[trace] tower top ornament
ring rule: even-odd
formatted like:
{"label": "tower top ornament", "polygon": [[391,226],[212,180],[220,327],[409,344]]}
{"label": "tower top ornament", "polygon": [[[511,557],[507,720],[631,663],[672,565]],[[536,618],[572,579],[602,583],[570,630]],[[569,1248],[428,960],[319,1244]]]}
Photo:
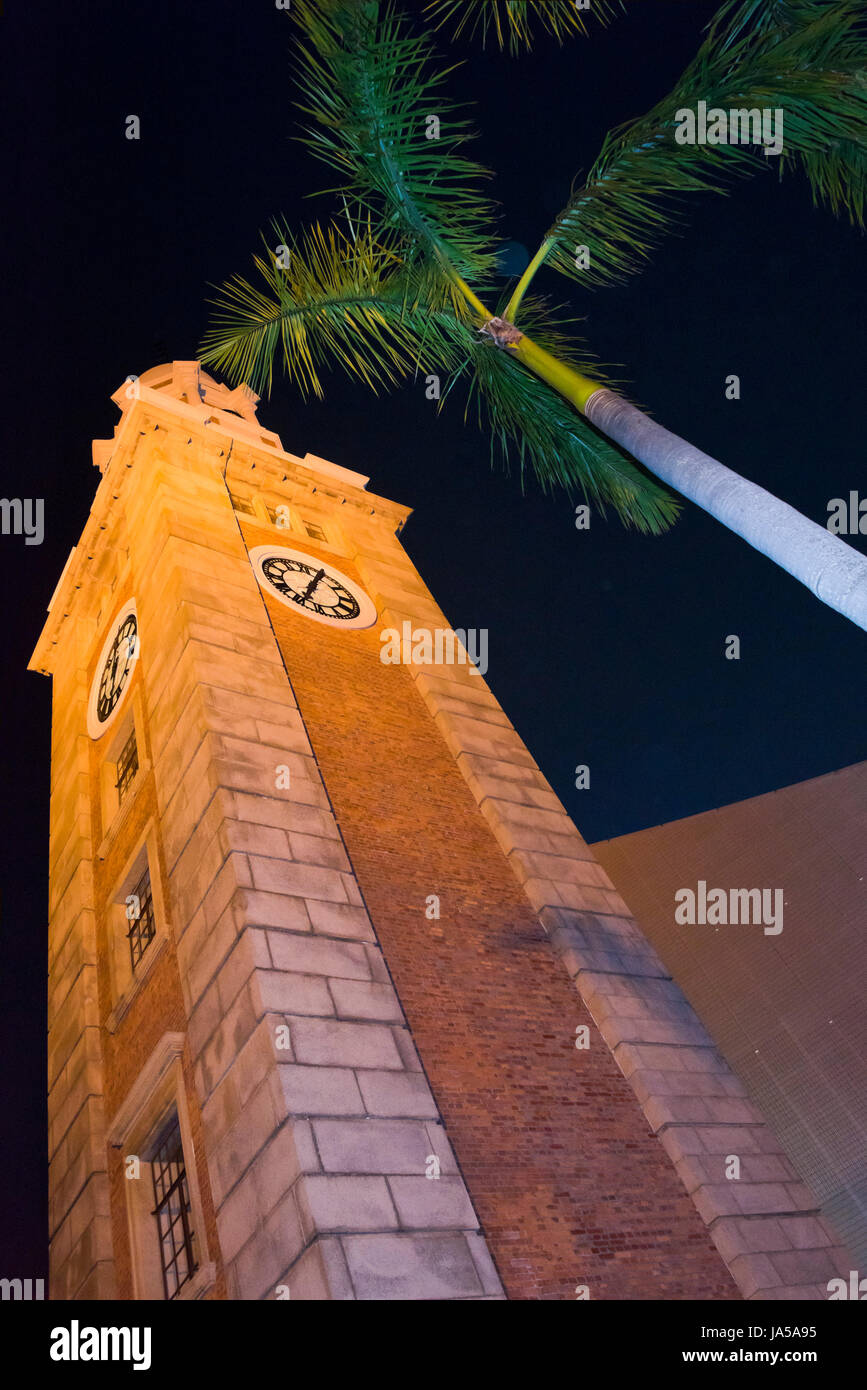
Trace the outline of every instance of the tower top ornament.
{"label": "tower top ornament", "polygon": [[217,409],[233,412],[251,424],[257,424],[257,407],[260,397],[245,383],[232,389],[217,381],[205,372],[197,360],[172,362],[151,368],[140,377],[130,376],[111,398],[124,413],[137,394],[136,386],[162,391],[191,405],[210,405]]}

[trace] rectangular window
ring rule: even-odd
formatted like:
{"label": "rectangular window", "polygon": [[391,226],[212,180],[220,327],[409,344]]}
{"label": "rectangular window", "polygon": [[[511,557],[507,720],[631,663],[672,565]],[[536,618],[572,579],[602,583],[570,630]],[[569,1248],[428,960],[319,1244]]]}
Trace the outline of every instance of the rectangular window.
{"label": "rectangular window", "polygon": [[251,515],[255,515],[254,508],[250,500],[231,494],[230,495],[233,508],[236,512]]}
{"label": "rectangular window", "polygon": [[140,699],[138,692],[133,692],[132,708],[117,723],[107,741],[99,771],[99,789],[100,819],[103,841],[99,849],[99,857],[104,859],[109,837],[117,836],[125,817],[120,810],[126,812],[133,801],[137,791],[145,757],[145,745],[141,742]]}
{"label": "rectangular window", "polygon": [[197,1267],[194,1251],[191,1203],[178,1116],[176,1111],[155,1145],[151,1165],[155,1204],[153,1215],[156,1220],[159,1240],[164,1296],[168,1301],[176,1298],[181,1288],[193,1275]]}
{"label": "rectangular window", "polygon": [[117,779],[115,784],[118,795],[118,806],[122,803],[125,795],[133,781],[139,769],[138,751],[135,730],[133,729],[119,754],[116,766]]}
{"label": "rectangular window", "polygon": [[145,867],[144,872],[126,902],[126,914],[129,925],[127,933],[130,951],[131,968],[134,973],[156,931],[149,868]]}
{"label": "rectangular window", "polygon": [[308,536],[317,540],[326,541],[326,534],[322,527],[314,523],[305,521],[304,525]]}

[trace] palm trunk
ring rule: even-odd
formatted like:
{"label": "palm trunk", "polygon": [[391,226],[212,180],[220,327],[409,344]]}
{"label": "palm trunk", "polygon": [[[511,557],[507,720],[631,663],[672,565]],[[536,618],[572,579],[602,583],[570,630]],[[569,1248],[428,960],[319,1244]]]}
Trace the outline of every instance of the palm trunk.
{"label": "palm trunk", "polygon": [[605,387],[591,395],[585,408],[586,418],[675,490],[687,497],[807,586],[815,596],[867,631],[867,557],[766,490],[744,478],[647,417],[641,411]]}
{"label": "palm trunk", "polygon": [[766,490],[745,479],[652,420],[617,394],[580,374],[501,319],[491,319],[485,328],[499,345],[564,396],[604,434],[623,447],[655,475],[702,508],[808,587],[816,597],[867,631],[867,557]]}

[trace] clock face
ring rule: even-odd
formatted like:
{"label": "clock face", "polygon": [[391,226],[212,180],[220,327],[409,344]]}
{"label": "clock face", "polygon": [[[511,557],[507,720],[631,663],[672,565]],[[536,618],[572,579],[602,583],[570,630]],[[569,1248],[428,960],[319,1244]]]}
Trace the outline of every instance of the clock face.
{"label": "clock face", "polygon": [[98,660],[88,706],[88,730],[92,738],[100,738],[118,710],[139,653],[139,641],[135,602],[131,599],[115,618]]}
{"label": "clock face", "polygon": [[276,546],[259,546],[249,553],[260,584],[293,609],[321,623],[346,628],[363,628],[371,626],[376,619],[375,605],[361,587],[330,564],[307,553]]}

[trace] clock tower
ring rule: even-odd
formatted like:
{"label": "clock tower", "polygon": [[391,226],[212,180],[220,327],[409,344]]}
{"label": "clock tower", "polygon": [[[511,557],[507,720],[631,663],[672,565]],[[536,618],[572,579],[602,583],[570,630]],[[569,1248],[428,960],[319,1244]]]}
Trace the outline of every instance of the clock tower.
{"label": "clock tower", "polygon": [[55,1299],[709,1299],[816,1296],[845,1263],[807,1190],[568,817],[485,681],[475,634],[454,634],[400,542],[407,509],[368,490],[368,478],[313,455],[293,455],[258,420],[254,393],[219,385],[194,362],[174,362],[123,383],[113,398],[123,414],[112,439],[93,443],[101,479],[87,525],[58,582],[31,666],[53,677],[49,927],[50,1296]]}

